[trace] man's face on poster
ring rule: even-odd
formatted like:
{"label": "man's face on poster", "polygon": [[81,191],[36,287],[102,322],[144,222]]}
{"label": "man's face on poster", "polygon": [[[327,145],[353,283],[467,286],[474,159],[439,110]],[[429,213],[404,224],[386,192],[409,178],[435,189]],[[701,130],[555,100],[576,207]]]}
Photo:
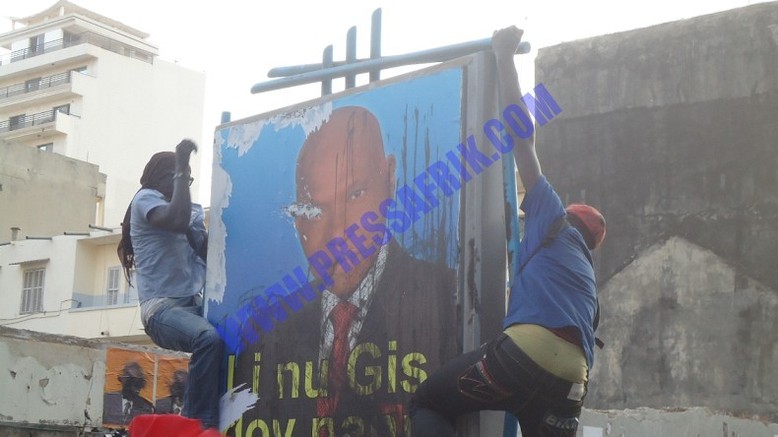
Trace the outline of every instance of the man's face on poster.
{"label": "man's face on poster", "polygon": [[138,397],[141,391],[145,386],[146,383],[145,376],[141,367],[136,362],[130,362],[125,365],[121,374],[118,378],[122,386],[122,397],[126,399],[134,399]]}
{"label": "man's face on poster", "polygon": [[[349,265],[350,271],[335,261],[328,272],[335,283],[328,289],[341,298],[346,298],[354,292],[375,262],[379,248],[374,246],[375,250],[367,259],[363,259],[353,244],[344,234],[345,229],[354,224],[359,225],[362,215],[369,211],[378,213],[380,203],[393,195],[395,162],[394,157],[385,155],[379,124],[375,117],[364,108],[348,107],[334,111],[328,121],[306,139],[297,161],[297,203],[300,210],[296,215],[295,224],[305,253],[308,258],[319,250],[327,251],[327,243],[338,237],[345,239],[351,252],[357,255],[360,262],[355,266]],[[360,227],[357,233],[367,237],[366,246],[373,238]]]}

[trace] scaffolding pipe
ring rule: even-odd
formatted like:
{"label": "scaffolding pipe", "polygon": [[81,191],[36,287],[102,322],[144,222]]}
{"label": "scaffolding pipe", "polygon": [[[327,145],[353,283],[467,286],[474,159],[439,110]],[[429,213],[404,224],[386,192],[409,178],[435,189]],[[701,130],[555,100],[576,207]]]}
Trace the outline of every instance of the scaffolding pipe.
{"label": "scaffolding pipe", "polygon": [[[332,68],[322,69],[322,64],[308,64],[285,67],[278,67],[270,70],[268,76],[281,78],[255,84],[251,89],[251,93],[254,94],[341,77],[350,74],[356,74],[368,72],[377,69],[385,69],[408,65],[441,62],[478,52],[491,49],[491,38],[435,48],[401,55],[387,56],[375,59],[359,60],[353,63],[347,63],[342,61],[334,62]],[[529,53],[531,45],[527,42],[522,42],[517,49],[517,54]]]}
{"label": "scaffolding pipe", "polygon": [[[377,59],[381,57],[381,21],[382,13],[381,8],[377,8],[373,13],[371,17],[371,27],[370,50],[370,59]],[[369,76],[369,81],[374,82],[380,80],[380,68],[377,68],[370,71]]]}

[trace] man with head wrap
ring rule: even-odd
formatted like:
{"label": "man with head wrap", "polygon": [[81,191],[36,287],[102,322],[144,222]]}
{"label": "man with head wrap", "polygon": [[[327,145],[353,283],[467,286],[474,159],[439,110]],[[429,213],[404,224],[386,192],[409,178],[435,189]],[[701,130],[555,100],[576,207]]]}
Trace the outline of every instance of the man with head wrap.
{"label": "man with head wrap", "polygon": [[192,353],[189,365],[189,382],[185,394],[183,415],[201,420],[203,428],[218,427],[218,401],[219,368],[223,345],[221,339],[213,327],[202,315],[202,303],[200,295],[205,281],[207,236],[202,206],[192,203],[189,188],[191,182],[189,161],[191,153],[198,148],[191,140],[184,140],[176,146],[176,152],[160,152],[154,155],[147,164],[141,178],[142,187],[136,194],[129,206],[122,225],[123,231],[118,253],[129,279],[131,268],[135,268],[142,320],[147,334],[160,347]]}

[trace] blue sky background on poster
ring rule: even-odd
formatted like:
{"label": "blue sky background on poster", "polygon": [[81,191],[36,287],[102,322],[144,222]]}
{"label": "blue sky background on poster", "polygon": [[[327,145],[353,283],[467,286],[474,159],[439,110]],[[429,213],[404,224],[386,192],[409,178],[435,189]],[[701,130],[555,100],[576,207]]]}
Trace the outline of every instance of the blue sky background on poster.
{"label": "blue sky background on poster", "polygon": [[[221,304],[211,303],[208,310],[210,320],[218,320],[237,309],[239,305],[291,272],[297,265],[307,269],[308,263],[302,251],[292,218],[283,211],[295,200],[295,166],[298,153],[306,136],[305,130],[300,123],[288,123],[284,126],[266,122],[249,148],[230,143],[230,138],[242,138],[243,133],[231,131],[243,128],[236,125],[216,133],[221,140],[221,166],[228,174],[232,184],[228,205],[222,213],[227,230],[225,248],[226,289]],[[412,183],[415,176],[424,171],[431,161],[439,159],[458,144],[461,130],[461,70],[456,68],[431,75],[347,96],[332,103],[333,108],[352,105],[367,107],[379,119],[387,153],[393,153],[397,160],[396,178],[399,185]],[[429,254],[413,243],[430,237],[430,223],[436,223],[441,214],[448,214],[445,240],[453,243],[448,247],[447,262],[453,267],[456,261],[458,196],[451,196],[446,207],[436,209],[397,239],[414,255],[423,259]],[[424,147],[427,134],[430,142],[431,156],[427,161]],[[406,135],[408,147],[403,169],[403,139]],[[415,110],[419,113],[419,129],[416,129]],[[410,117],[407,130],[405,117]]]}

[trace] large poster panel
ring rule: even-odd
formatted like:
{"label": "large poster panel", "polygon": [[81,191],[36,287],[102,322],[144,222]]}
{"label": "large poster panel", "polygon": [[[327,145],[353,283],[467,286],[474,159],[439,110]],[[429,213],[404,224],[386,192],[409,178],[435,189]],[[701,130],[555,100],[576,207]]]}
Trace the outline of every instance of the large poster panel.
{"label": "large poster panel", "polygon": [[462,68],[448,68],[332,98],[296,109],[231,123],[216,132],[207,297],[208,316],[225,339],[229,356],[228,388],[239,387],[256,397],[257,403],[229,401],[222,410],[223,422],[232,423],[230,435],[340,436],[345,435],[409,435],[408,402],[420,383],[444,361],[458,354],[456,310],[459,207],[462,153]]}

